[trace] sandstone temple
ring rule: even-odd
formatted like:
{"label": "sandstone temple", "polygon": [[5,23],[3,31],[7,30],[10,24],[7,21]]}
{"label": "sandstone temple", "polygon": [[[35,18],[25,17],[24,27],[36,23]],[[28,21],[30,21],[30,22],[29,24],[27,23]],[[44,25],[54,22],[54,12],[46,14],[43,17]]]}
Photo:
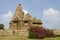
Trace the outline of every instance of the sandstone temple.
{"label": "sandstone temple", "polygon": [[31,17],[31,16],[28,12],[25,16],[25,14],[21,5],[22,4],[18,4],[17,8],[16,9],[15,13],[12,19],[9,24],[10,25],[9,29],[16,30],[28,30],[28,26],[30,25],[37,26],[35,25],[41,26],[42,25],[42,21],[41,20],[36,18],[37,17]]}
{"label": "sandstone temple", "polygon": [[[21,5],[22,4],[18,4],[17,9],[16,7],[15,13],[12,19],[9,24],[9,29],[7,30],[0,30],[0,35],[24,35],[29,36],[29,34],[28,29],[30,25],[36,26],[37,28],[37,26],[42,27],[42,21],[41,20],[36,18],[37,17],[31,17],[31,15],[29,13],[25,14]],[[56,30],[53,31],[55,35],[60,35],[60,31]]]}

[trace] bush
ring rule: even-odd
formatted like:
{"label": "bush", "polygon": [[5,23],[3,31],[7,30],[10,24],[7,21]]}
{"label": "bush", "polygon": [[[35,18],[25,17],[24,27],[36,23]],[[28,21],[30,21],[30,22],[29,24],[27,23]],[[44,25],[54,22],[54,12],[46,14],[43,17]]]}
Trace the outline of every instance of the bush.
{"label": "bush", "polygon": [[29,38],[33,38],[36,39],[34,38],[39,39],[43,39],[45,36],[45,29],[42,27],[36,26],[32,28],[32,26],[30,26],[29,31]]}
{"label": "bush", "polygon": [[52,30],[46,29],[42,27],[36,26],[35,27],[29,26],[29,38],[36,39],[44,39],[46,37],[54,37],[55,36]]}
{"label": "bush", "polygon": [[31,31],[29,33],[29,38],[34,39],[38,39],[39,38],[38,35],[40,34],[36,33],[35,33]]}
{"label": "bush", "polygon": [[52,30],[46,29],[46,37],[55,37],[55,36]]}

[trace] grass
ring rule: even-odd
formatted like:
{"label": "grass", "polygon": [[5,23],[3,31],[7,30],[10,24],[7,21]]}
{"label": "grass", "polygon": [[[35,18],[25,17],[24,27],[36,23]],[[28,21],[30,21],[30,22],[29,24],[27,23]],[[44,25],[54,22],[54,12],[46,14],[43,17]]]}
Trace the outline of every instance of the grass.
{"label": "grass", "polygon": [[[12,36],[0,36],[0,40],[40,40],[38,39],[30,39],[26,36],[19,36],[16,35]],[[60,37],[57,37],[53,38],[46,38],[42,40],[60,40]]]}
{"label": "grass", "polygon": [[46,38],[43,40],[60,40],[60,37],[56,37],[54,38]]}

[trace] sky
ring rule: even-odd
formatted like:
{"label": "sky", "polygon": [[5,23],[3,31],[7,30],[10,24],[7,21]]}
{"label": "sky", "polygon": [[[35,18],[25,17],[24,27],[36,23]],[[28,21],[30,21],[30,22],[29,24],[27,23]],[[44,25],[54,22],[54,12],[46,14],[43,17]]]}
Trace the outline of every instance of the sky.
{"label": "sky", "polygon": [[21,4],[24,11],[26,14],[28,12],[32,17],[36,17],[37,19],[41,19],[43,23],[43,25],[45,28],[52,29],[60,29],[60,0],[0,0],[0,23],[2,23],[6,26],[3,28],[8,29],[9,27],[9,23],[11,20],[15,12],[16,8],[18,4]]}

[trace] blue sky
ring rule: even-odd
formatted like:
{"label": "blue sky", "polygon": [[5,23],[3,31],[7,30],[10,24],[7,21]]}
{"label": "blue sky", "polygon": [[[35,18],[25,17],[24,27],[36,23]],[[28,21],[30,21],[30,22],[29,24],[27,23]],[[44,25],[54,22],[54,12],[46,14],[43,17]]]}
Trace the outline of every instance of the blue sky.
{"label": "blue sky", "polygon": [[60,29],[60,0],[0,0],[0,22],[5,24],[5,29],[9,28],[8,27],[8,25],[13,15],[18,4],[21,4],[24,10],[28,12],[29,12],[29,13],[33,18],[34,16],[37,17],[39,19],[41,19],[43,23],[43,25],[45,28],[54,29]]}

